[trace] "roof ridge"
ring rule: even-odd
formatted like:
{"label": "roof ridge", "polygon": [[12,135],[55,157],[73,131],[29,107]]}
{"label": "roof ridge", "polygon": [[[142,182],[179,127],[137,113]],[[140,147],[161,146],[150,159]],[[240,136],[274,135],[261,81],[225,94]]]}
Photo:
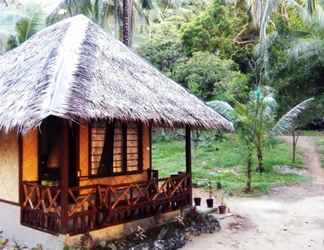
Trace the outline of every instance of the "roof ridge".
{"label": "roof ridge", "polygon": [[47,92],[48,98],[45,98],[43,106],[49,115],[61,114],[63,112],[57,112],[62,106],[67,106],[67,100],[71,91],[72,84],[74,81],[74,74],[77,70],[79,63],[80,57],[80,53],[82,45],[86,36],[86,31],[88,27],[89,23],[89,19],[82,15],[79,15],[74,17],[70,18],[70,25],[67,30],[65,34],[61,44],[58,48],[57,54],[55,58],[56,62],[54,66],[53,74],[49,84]]}

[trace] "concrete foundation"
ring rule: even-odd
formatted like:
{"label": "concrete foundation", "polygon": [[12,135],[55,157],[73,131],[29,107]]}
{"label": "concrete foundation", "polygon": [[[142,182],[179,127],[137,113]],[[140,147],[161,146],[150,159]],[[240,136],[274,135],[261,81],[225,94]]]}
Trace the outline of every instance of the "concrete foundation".
{"label": "concrete foundation", "polygon": [[[66,235],[54,235],[24,226],[20,224],[20,206],[0,202],[0,231],[3,231],[3,237],[9,240],[12,245],[15,242],[22,246],[30,248],[34,247],[40,244],[44,250],[62,250],[65,244],[69,245],[73,245],[79,242],[81,235],[72,236]],[[122,237],[135,231],[138,225],[139,226],[146,230],[156,225],[164,223],[173,219],[180,214],[180,211],[176,211],[157,216],[122,224],[90,232],[90,234],[94,239],[103,240],[117,239]]]}

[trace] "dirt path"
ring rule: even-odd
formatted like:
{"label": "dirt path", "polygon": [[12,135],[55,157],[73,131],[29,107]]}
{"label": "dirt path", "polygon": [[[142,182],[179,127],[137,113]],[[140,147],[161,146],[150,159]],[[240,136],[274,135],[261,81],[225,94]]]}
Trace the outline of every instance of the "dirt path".
{"label": "dirt path", "polygon": [[186,250],[207,250],[211,249],[228,250],[301,250],[305,249],[320,250],[324,250],[324,171],[320,165],[320,157],[313,139],[309,137],[301,137],[299,142],[298,149],[304,153],[305,161],[305,167],[309,169],[309,174],[314,177],[313,183],[299,185],[288,187],[280,187],[273,189],[270,195],[257,198],[233,198],[226,201],[231,210],[233,216],[221,220],[222,230],[218,233],[207,235],[203,235],[195,239],[184,248]]}
{"label": "dirt path", "polygon": [[[306,136],[301,136],[299,139],[297,146],[298,150],[303,153],[304,157],[305,167],[308,169],[309,173],[313,178],[313,182],[316,183],[320,183],[324,184],[324,168],[321,167],[320,156],[316,143],[314,142],[315,138]],[[292,141],[291,137],[282,137],[284,140],[291,144],[293,142]]]}

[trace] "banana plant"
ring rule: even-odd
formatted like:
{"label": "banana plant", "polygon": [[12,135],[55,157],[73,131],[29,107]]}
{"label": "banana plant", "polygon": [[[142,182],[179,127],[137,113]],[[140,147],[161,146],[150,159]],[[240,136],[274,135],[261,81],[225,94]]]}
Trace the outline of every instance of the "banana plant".
{"label": "banana plant", "polygon": [[252,145],[256,153],[257,163],[257,171],[262,172],[265,170],[263,164],[263,151],[265,143],[269,137],[290,134],[298,125],[298,123],[306,110],[310,107],[314,99],[313,97],[305,100],[294,107],[277,120],[277,103],[275,99],[273,91],[268,87],[263,87],[259,86],[250,94],[248,102],[244,105],[234,101],[234,108],[226,102],[220,101],[212,101],[208,103],[211,107],[233,123],[241,138],[245,136],[244,142]]}

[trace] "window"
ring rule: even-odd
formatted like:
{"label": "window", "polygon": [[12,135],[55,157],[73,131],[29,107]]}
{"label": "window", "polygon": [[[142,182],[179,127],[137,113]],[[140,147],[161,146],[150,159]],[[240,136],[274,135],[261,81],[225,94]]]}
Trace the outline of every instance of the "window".
{"label": "window", "polygon": [[91,141],[90,152],[90,174],[93,176],[107,176],[137,172],[142,170],[142,142],[143,138],[142,133],[142,125],[135,123],[131,123],[125,124],[118,122],[111,123],[102,121],[92,123],[90,130]]}

